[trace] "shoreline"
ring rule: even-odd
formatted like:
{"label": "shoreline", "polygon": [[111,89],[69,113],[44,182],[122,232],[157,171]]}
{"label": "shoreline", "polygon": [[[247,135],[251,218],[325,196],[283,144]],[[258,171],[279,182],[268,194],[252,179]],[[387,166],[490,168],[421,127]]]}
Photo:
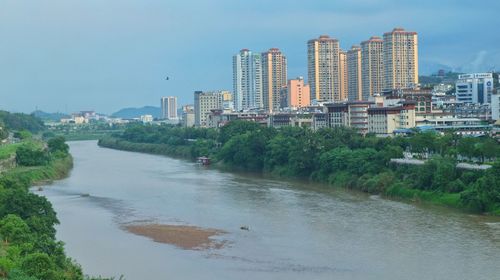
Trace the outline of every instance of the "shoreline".
{"label": "shoreline", "polygon": [[[484,216],[489,216],[496,217],[500,216],[500,212],[488,212],[478,213],[472,212],[464,208],[457,204],[459,199],[458,194],[427,191],[407,188],[393,188],[381,193],[372,193],[356,187],[341,186],[322,181],[316,181],[305,178],[294,178],[287,176],[277,175],[271,172],[255,173],[265,178],[291,180],[295,179],[305,182],[324,185],[325,188],[339,188],[350,191],[354,191],[369,195],[379,195],[385,199],[419,205],[427,205],[441,207],[454,210],[466,214],[474,214]],[[103,139],[98,139],[97,146],[117,150],[164,156],[191,161],[194,159],[187,156],[178,155],[180,153],[155,153],[154,147],[160,145],[148,143],[147,145],[150,150],[146,151],[142,149],[142,143],[136,143],[110,137]],[[252,173],[252,171],[227,166],[218,162],[214,162],[213,166],[219,170],[234,173]],[[184,149],[188,146],[169,146],[173,151],[177,148]]]}

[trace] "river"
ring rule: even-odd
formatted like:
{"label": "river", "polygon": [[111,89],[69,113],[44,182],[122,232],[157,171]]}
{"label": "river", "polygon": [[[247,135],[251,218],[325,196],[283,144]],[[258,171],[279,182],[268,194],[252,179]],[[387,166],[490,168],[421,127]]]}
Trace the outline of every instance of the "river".
{"label": "river", "polygon": [[[377,197],[300,182],[286,182],[249,174],[237,174],[204,168],[190,162],[166,157],[112,150],[98,147],[95,141],[70,142],[71,153],[74,157],[74,168],[69,178],[45,187],[42,193],[51,201],[58,215],[57,237],[66,243],[66,252],[80,264],[88,275],[123,276],[128,280],[169,279],[462,279],[500,279],[500,219],[471,215],[436,207],[425,207],[383,199]],[[228,233],[216,238],[227,242],[223,249],[195,250],[184,250],[168,244],[157,243],[146,237],[135,235],[123,230],[123,224],[145,220],[163,224],[186,225],[223,230]],[[249,225],[250,231],[239,230],[241,225]]]}

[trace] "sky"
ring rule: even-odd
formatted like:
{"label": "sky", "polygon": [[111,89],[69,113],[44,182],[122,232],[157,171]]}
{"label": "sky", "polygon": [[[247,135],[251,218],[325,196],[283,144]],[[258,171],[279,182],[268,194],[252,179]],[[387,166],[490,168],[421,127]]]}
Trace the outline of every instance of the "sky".
{"label": "sky", "polygon": [[109,114],[125,107],[159,106],[161,96],[178,96],[178,104],[193,104],[193,91],[198,90],[232,89],[232,56],[245,47],[259,53],[274,47],[280,48],[288,57],[288,77],[307,76],[307,40],[326,34],[339,39],[342,48],[347,49],[374,35],[380,36],[396,27],[418,32],[420,74],[430,74],[441,68],[464,72],[500,70],[500,1],[496,0],[396,0],[256,0],[250,1],[226,0],[0,0],[0,109],[28,113],[38,109],[50,112],[69,113],[84,110],[92,110]]}

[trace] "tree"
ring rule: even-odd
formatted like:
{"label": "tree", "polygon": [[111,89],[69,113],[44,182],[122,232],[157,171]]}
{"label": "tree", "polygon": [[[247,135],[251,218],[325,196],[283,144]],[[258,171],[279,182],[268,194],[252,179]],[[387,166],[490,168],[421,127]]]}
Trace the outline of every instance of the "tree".
{"label": "tree", "polygon": [[16,244],[21,243],[29,239],[30,230],[27,224],[17,215],[9,214],[0,221],[0,237],[5,241]]}
{"label": "tree", "polygon": [[22,271],[26,273],[28,276],[32,276],[41,279],[53,279],[56,274],[54,270],[55,270],[55,265],[52,260],[47,254],[43,253],[33,253],[28,255],[22,260],[21,267]]}
{"label": "tree", "polygon": [[47,143],[48,147],[50,153],[61,152],[65,154],[67,154],[69,151],[69,147],[65,142],[65,138],[61,136],[59,136],[49,139]]}
{"label": "tree", "polygon": [[24,166],[33,166],[46,165],[49,161],[49,156],[47,151],[43,150],[32,145],[25,144],[17,148],[16,153],[16,164]]}

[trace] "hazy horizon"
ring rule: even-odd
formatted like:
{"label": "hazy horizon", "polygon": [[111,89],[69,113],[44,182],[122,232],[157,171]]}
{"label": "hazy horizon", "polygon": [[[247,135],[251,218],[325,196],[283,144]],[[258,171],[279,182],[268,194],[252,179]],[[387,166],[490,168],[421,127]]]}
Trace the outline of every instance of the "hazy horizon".
{"label": "hazy horizon", "polygon": [[126,0],[49,0],[43,1],[5,0],[0,3],[0,109],[21,112],[31,112],[37,109],[49,112],[70,112],[84,110],[93,110],[109,114],[126,107],[159,106],[160,96],[173,95],[179,97],[179,105],[192,103],[194,90],[232,89],[232,56],[244,47],[260,53],[274,46],[280,48],[288,56],[288,77],[307,76],[306,41],[325,33],[338,39],[343,49],[400,26],[419,33],[420,74],[428,74],[442,68],[467,72],[476,71],[484,72],[500,66],[500,38],[498,34],[500,1],[482,1],[480,6],[474,1],[412,1],[366,0],[344,1],[309,1],[287,0],[269,1],[259,0],[247,2],[225,0],[171,1],[149,0],[140,1]]}

